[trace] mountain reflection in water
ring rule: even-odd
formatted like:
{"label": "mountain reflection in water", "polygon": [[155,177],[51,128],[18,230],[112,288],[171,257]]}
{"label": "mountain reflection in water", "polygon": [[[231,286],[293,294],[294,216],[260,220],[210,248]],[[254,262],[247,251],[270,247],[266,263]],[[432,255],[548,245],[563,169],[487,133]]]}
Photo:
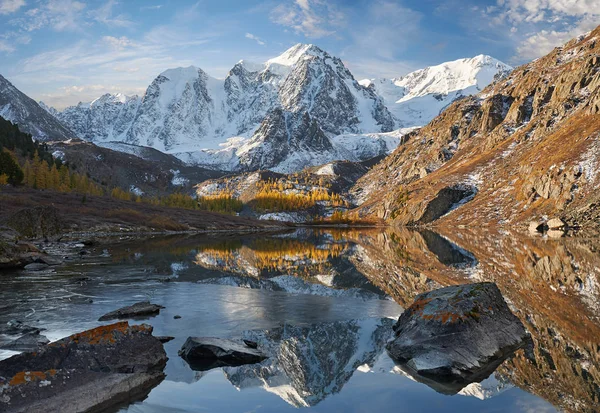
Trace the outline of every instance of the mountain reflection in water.
{"label": "mountain reflection in water", "polygon": [[[448,233],[402,229],[343,231],[300,229],[290,233],[273,235],[159,237],[146,240],[122,241],[109,248],[107,253],[58,270],[54,274],[36,276],[43,282],[31,287],[20,274],[5,277],[0,322],[26,317],[33,312],[52,338],[96,325],[99,314],[147,297],[167,308],[149,321],[157,335],[171,335],[177,338],[164,346],[170,359],[166,369],[167,377],[145,400],[123,409],[130,412],[229,411],[283,411],[299,407],[316,411],[402,411],[418,405],[420,411],[597,411],[600,404],[600,239],[525,239],[514,234],[454,229]],[[481,382],[466,384],[455,396],[441,395],[410,377],[386,355],[385,346],[396,318],[420,293],[444,286],[479,281],[495,281],[512,309],[532,335],[533,349],[527,358],[521,349]],[[245,337],[257,341],[274,356],[259,364],[194,373],[176,353],[188,336]],[[172,320],[175,314],[183,315],[181,320]]]}

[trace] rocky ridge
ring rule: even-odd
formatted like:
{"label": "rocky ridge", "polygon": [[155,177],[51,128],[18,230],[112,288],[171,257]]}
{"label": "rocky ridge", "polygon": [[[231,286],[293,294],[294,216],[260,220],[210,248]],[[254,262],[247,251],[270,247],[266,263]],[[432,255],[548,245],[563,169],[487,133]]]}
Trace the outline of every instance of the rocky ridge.
{"label": "rocky ridge", "polygon": [[595,216],[597,201],[598,140],[600,131],[600,27],[575,39],[546,56],[516,69],[506,78],[489,86],[477,95],[457,101],[426,126],[407,135],[393,154],[360,179],[352,192],[361,205],[362,214],[381,218],[398,224],[447,223],[462,225],[514,224],[545,215],[559,215],[572,226],[591,221],[586,216]]}

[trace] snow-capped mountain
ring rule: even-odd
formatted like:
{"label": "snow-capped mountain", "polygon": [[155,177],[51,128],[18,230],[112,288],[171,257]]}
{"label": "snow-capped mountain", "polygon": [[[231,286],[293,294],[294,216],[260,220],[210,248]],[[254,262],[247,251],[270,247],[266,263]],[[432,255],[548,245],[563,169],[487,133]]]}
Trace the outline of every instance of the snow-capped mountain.
{"label": "snow-capped mountain", "polygon": [[413,127],[425,125],[456,99],[478,93],[491,83],[507,75],[512,71],[511,67],[489,56],[479,55],[473,58],[461,59],[422,69],[412,72],[402,77],[393,79],[368,79],[360,81],[362,85],[370,88],[383,98],[386,106],[393,114],[399,125],[403,127]]}
{"label": "snow-capped mountain", "polygon": [[75,138],[75,134],[65,127],[48,111],[41,107],[32,99],[20,91],[6,79],[0,75],[0,117],[10,121],[18,125],[21,131],[31,134],[34,139],[47,141],[50,140],[64,140]]}
{"label": "snow-capped mountain", "polygon": [[[57,112],[52,108],[46,109],[55,116],[66,126],[77,133],[80,138],[90,141],[119,141],[122,136],[127,132],[136,113],[141,99],[137,96],[128,97],[121,94],[106,94],[89,103],[81,103],[76,106],[66,108],[63,112]],[[47,108],[41,101],[40,106]]]}
{"label": "snow-capped mountain", "polygon": [[[360,161],[389,153],[396,147],[405,131],[393,131],[400,127],[426,124],[446,105],[462,94],[473,93],[493,80],[495,74],[509,70],[507,66],[486,57],[468,59],[422,70],[392,81],[378,80],[358,83],[340,59],[313,45],[299,44],[261,65],[241,60],[229,72],[224,80],[215,79],[196,67],[170,69],[160,74],[147,89],[142,98],[117,95],[105,95],[88,105],[83,103],[56,113],[56,117],[81,137],[101,145],[114,141],[150,147],[175,155],[188,163],[221,170],[238,171],[269,169],[281,172],[294,172],[305,167],[338,160]],[[413,105],[419,98],[425,108],[415,112]],[[395,103],[405,98],[411,104]]]}

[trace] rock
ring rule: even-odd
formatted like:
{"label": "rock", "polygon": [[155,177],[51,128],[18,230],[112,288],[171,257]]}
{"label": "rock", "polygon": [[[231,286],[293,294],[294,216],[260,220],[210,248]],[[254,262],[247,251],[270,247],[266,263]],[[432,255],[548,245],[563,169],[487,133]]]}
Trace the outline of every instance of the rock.
{"label": "rock", "polygon": [[177,319],[181,319],[182,317],[180,315],[176,315],[172,318]]}
{"label": "rock", "polygon": [[243,339],[244,344],[248,347],[253,349],[257,349],[258,347],[258,343],[256,341],[246,340],[248,339]]}
{"label": "rock", "polygon": [[5,326],[0,326],[0,334],[13,335],[20,335],[32,333],[39,334],[43,329],[27,325],[17,320],[9,320]]}
{"label": "rock", "polygon": [[551,229],[546,232],[547,236],[551,238],[560,238],[564,236],[565,234],[566,233],[562,230],[558,229]]}
{"label": "rock", "polygon": [[63,264],[63,262],[65,262],[58,258],[45,254],[41,254],[35,257],[35,261],[41,263],[46,264],[50,266],[54,266]]}
{"label": "rock", "polygon": [[529,225],[528,230],[530,233],[535,234],[544,232],[547,228],[546,223],[543,221],[531,221]]}
{"label": "rock", "polygon": [[157,336],[156,338],[163,344],[171,341],[175,339],[175,337],[169,336]]}
{"label": "rock", "polygon": [[116,319],[133,318],[140,318],[157,315],[164,307],[159,305],[153,304],[147,301],[136,303],[130,306],[127,306],[106,314],[99,318],[99,321],[104,321]]}
{"label": "rock", "polygon": [[41,271],[46,269],[50,266],[48,264],[42,263],[32,263],[25,266],[24,269],[28,271]]}
{"label": "rock", "polygon": [[45,336],[39,334],[39,330],[36,332],[31,332],[26,334],[11,342],[1,345],[0,346],[3,350],[22,351],[38,351],[40,347],[44,346],[50,342]]}
{"label": "rock", "polygon": [[565,227],[566,225],[561,219],[557,218],[551,218],[547,223],[547,225],[548,229],[552,230],[561,229]]}
{"label": "rock", "polygon": [[49,344],[34,353],[22,353],[0,362],[0,411],[8,411],[16,413],[32,413],[58,411],[65,413],[111,410],[137,400],[143,399],[151,389],[164,378],[164,369],[167,359],[166,354],[160,341],[152,336],[152,328],[146,325],[130,326],[126,321],[107,326],[103,326],[77,334]]}
{"label": "rock", "polygon": [[395,337],[387,346],[388,353],[398,365],[416,379],[445,394],[454,394],[470,383],[483,380],[493,372],[495,368],[518,349],[526,346],[531,341],[519,319],[510,310],[495,283],[475,283],[448,287],[420,294],[412,305],[402,314],[394,327]]}
{"label": "rock", "polygon": [[7,242],[0,240],[0,269],[21,268],[28,264],[33,262],[34,260],[31,254],[27,252],[23,252],[23,249],[13,243]]}
{"label": "rock", "polygon": [[450,187],[446,187],[439,191],[435,197],[426,206],[421,217],[417,223],[420,224],[427,224],[433,222],[461,204],[469,201],[477,194],[477,188],[461,184]]}
{"label": "rock", "polygon": [[60,218],[58,209],[50,206],[38,206],[31,208],[26,208],[18,211],[8,218],[7,226],[17,231],[23,236],[30,238],[35,238],[46,237],[58,234],[62,231],[63,225],[62,219]]}
{"label": "rock", "polygon": [[218,367],[227,366],[237,366],[258,363],[266,359],[268,357],[256,349],[250,348],[243,344],[235,341],[225,339],[205,337],[189,337],[179,352],[179,354],[190,366],[194,370],[199,371],[203,371]]}

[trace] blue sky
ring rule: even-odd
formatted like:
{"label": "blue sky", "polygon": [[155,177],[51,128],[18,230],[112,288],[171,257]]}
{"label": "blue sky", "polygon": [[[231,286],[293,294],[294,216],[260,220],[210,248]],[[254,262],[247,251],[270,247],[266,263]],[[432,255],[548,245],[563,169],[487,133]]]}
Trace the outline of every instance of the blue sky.
{"label": "blue sky", "polygon": [[489,54],[509,64],[517,65],[538,57],[571,38],[600,24],[600,0],[399,0],[284,0],[278,1],[230,0],[0,0],[0,73],[33,98],[61,108],[82,101],[89,101],[107,92],[142,93],[157,74],[169,68],[193,65],[200,67],[214,77],[223,78],[234,64],[241,59],[261,62],[279,54],[296,43],[313,43],[342,59],[358,79],[369,77],[395,77],[425,66],[479,54]]}

